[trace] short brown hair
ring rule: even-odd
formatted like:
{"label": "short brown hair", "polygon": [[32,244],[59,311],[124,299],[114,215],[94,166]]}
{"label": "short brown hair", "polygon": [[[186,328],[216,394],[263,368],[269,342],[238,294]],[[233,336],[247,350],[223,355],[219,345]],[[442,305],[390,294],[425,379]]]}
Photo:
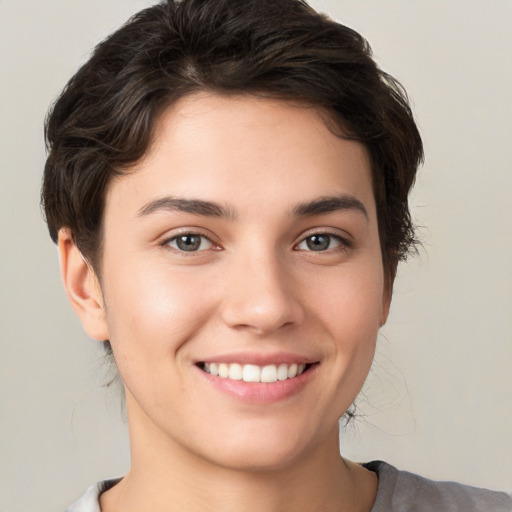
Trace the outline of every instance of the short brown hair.
{"label": "short brown hair", "polygon": [[47,116],[45,131],[48,152],[42,191],[42,201],[51,237],[56,241],[59,228],[68,227],[78,247],[100,273],[102,220],[106,192],[109,182],[143,157],[151,143],[156,117],[168,106],[183,96],[204,90],[223,94],[249,94],[304,103],[317,107],[328,114],[337,134],[360,141],[370,153],[384,269],[391,285],[399,261],[414,247],[415,237],[408,205],[408,195],[423,157],[422,142],[401,84],[376,66],[368,42],[355,31],[318,13],[301,0],[166,0],[142,11],[97,46],[91,57],[71,79]]}

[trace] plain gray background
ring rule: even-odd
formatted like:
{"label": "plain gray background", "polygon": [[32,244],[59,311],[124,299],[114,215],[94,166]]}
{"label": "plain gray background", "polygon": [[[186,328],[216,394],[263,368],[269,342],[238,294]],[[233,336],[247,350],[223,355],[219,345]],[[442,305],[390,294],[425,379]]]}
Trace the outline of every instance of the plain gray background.
{"label": "plain gray background", "polygon": [[[374,47],[376,60],[402,82],[408,91],[425,141],[426,162],[411,200],[425,248],[418,257],[400,269],[390,319],[380,335],[376,360],[360,404],[361,416],[342,437],[342,452],[359,461],[378,458],[437,479],[452,479],[480,486],[512,490],[512,145],[512,2],[508,0],[422,1],[400,0],[317,0],[310,3],[364,34]],[[60,281],[56,249],[49,240],[39,209],[39,187],[45,158],[41,125],[47,108],[94,45],[138,9],[152,2],[140,0],[0,0],[0,95],[1,321],[0,512],[57,511],[79,496],[88,485],[97,479],[122,475],[129,466],[127,435],[116,393],[103,390],[102,350],[85,336],[66,299]]]}

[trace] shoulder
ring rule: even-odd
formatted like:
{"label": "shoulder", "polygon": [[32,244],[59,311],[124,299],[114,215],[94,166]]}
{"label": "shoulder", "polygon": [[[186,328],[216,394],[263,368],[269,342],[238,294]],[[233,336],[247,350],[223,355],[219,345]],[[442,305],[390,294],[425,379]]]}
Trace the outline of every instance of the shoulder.
{"label": "shoulder", "polygon": [[115,485],[121,480],[119,479],[104,480],[90,486],[82,496],[81,498],[66,508],[64,512],[101,512],[99,502],[99,498],[101,494]]}
{"label": "shoulder", "polygon": [[506,493],[473,487],[453,482],[437,482],[406,471],[401,471],[382,461],[375,461],[362,465],[366,468],[377,473],[379,480],[378,492],[372,512],[429,512],[433,510],[440,512],[512,512],[512,497]]}

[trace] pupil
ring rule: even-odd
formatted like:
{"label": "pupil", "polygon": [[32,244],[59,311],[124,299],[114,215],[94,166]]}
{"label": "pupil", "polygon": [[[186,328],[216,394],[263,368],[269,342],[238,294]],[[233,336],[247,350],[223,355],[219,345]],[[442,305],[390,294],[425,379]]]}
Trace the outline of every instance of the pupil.
{"label": "pupil", "polygon": [[200,245],[201,241],[200,237],[196,235],[182,235],[177,240],[177,245],[180,250],[187,251],[194,251],[198,249]]}
{"label": "pupil", "polygon": [[315,251],[319,251],[328,249],[330,241],[329,236],[323,235],[313,235],[307,238],[307,244],[309,249]]}

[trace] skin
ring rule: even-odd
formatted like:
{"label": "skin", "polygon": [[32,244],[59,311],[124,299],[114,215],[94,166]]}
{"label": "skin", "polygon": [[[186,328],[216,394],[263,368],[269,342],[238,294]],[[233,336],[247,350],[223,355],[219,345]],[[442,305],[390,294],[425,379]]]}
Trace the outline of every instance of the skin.
{"label": "skin", "polygon": [[[163,113],[156,126],[154,142],[144,158],[107,188],[100,284],[92,268],[82,258],[66,228],[59,235],[62,271],[67,293],[89,336],[99,340],[109,339],[125,386],[133,466],[126,478],[101,497],[102,511],[163,510],[370,511],[377,491],[377,476],[338,455],[338,421],[361,389],[372,362],[378,331],[387,318],[390,296],[384,280],[369,157],[363,145],[333,136],[316,109],[252,97],[224,97],[204,93],[184,98]],[[306,383],[290,396],[268,402],[239,399],[213,386],[196,364],[217,357],[269,357],[286,352],[316,363],[304,376]],[[224,210],[224,216],[177,210],[163,197],[214,202]],[[298,213],[302,206],[329,196],[343,197],[344,203],[331,211]],[[188,233],[201,236],[198,251],[182,251],[175,237]],[[310,249],[314,234],[323,236],[321,250]]]}

